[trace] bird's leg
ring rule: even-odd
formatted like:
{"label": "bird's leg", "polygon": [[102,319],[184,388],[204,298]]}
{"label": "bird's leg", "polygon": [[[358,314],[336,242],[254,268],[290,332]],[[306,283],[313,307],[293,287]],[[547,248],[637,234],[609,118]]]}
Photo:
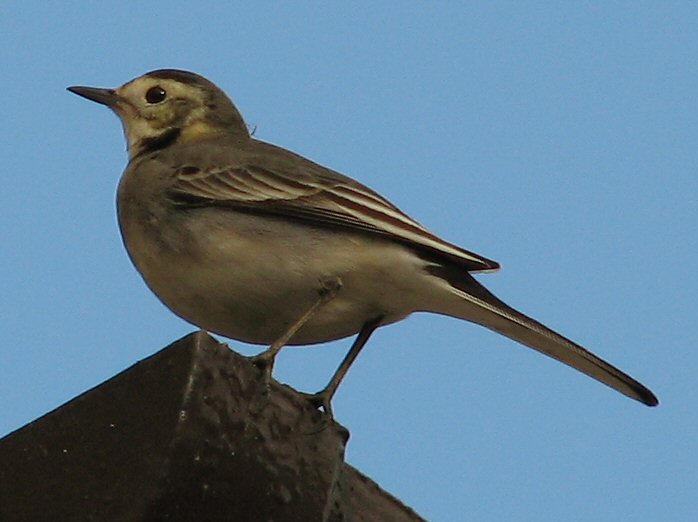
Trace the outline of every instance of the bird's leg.
{"label": "bird's leg", "polygon": [[321,407],[331,419],[333,415],[331,405],[331,401],[339,386],[352,364],[355,360],[373,332],[378,328],[383,317],[379,317],[364,324],[353,344],[329,382],[322,390],[314,394],[303,394],[315,407]]}
{"label": "bird's leg", "polygon": [[342,285],[341,279],[338,277],[333,278],[321,281],[318,298],[310,308],[294,323],[288,328],[284,334],[275,341],[263,352],[256,356],[252,357],[253,363],[260,367],[264,368],[267,378],[270,380],[276,356],[298,330],[324,305],[331,301],[338,293]]}

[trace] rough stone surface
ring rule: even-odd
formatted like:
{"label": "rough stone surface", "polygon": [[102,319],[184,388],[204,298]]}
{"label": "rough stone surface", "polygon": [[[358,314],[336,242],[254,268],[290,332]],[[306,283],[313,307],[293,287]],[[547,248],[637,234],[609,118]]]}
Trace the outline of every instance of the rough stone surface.
{"label": "rough stone surface", "polygon": [[186,337],[0,440],[0,522],[49,521],[277,521],[422,521],[420,517],[342,460],[348,431],[315,409],[297,392],[274,381],[266,384],[260,371],[246,358],[239,355],[201,331]]}

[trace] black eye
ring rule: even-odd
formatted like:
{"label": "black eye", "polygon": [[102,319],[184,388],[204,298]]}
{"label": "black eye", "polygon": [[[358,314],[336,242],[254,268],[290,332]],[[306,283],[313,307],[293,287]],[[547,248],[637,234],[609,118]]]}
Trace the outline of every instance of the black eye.
{"label": "black eye", "polygon": [[151,104],[161,103],[166,97],[167,94],[165,90],[159,86],[152,87],[146,92],[145,97],[146,101]]}

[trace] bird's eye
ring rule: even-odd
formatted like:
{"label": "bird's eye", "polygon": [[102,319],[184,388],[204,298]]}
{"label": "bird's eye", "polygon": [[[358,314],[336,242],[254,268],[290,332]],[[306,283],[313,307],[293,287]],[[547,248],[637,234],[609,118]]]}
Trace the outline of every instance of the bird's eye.
{"label": "bird's eye", "polygon": [[163,88],[158,85],[150,88],[146,93],[145,96],[146,101],[151,104],[156,104],[162,102],[166,97],[167,93]]}

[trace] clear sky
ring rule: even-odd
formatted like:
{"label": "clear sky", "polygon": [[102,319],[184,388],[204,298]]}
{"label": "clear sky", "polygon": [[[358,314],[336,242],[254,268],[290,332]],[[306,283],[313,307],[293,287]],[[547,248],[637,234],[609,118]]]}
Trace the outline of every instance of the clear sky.
{"label": "clear sky", "polygon": [[[147,289],[125,255],[115,220],[115,187],[127,160],[120,124],[108,110],[64,91],[67,85],[117,86],[147,71],[168,66],[203,73],[230,94],[259,138],[291,149],[366,183],[442,237],[501,262],[503,270],[479,278],[503,299],[586,346],[652,388],[663,404],[648,409],[557,363],[475,325],[424,313],[378,331],[347,377],[334,403],[337,419],[352,431],[346,459],[429,520],[642,521],[695,521],[698,486],[698,337],[696,257],[698,253],[698,5],[690,2],[518,2],[430,4],[414,2],[352,2],[350,7],[316,3],[268,3],[253,8],[225,3],[191,2],[180,8],[164,2],[60,3],[9,1],[0,8],[1,116],[0,241],[0,436],[9,433],[195,329],[169,312]],[[345,342],[288,350],[280,355],[276,377],[304,391],[321,388],[350,344]],[[259,348],[231,341],[231,347],[249,355]]]}

